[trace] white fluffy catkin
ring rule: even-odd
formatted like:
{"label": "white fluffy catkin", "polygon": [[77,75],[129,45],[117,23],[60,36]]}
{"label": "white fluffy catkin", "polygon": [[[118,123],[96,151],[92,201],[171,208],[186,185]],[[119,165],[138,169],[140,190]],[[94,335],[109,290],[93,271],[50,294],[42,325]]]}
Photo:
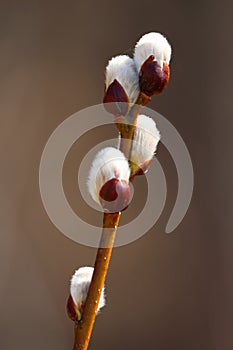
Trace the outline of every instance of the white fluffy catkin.
{"label": "white fluffy catkin", "polygon": [[160,133],[156,126],[156,124],[153,119],[147,116],[143,115],[138,115],[137,123],[134,135],[134,139],[132,144],[131,157],[131,161],[139,167],[141,167],[146,161],[150,161],[154,155],[158,144],[160,139]]}
{"label": "white fluffy catkin", "polygon": [[135,46],[134,56],[134,60],[137,67],[138,72],[140,72],[141,67],[146,60],[152,55],[156,58],[155,59],[161,68],[163,68],[163,64],[165,61],[168,65],[169,64],[171,56],[171,47],[167,40],[162,34],[154,32],[152,32],[142,36]]}
{"label": "white fluffy catkin", "polygon": [[[94,269],[93,267],[89,267],[85,266],[87,267],[82,267],[75,271],[75,272],[71,279],[70,289],[70,293],[73,300],[75,304],[79,307],[85,303],[87,296],[92,277]],[[98,307],[98,311],[103,307],[105,306],[105,302],[104,289],[103,289],[101,294],[99,303]]]}
{"label": "white fluffy catkin", "polygon": [[90,194],[93,199],[98,203],[100,203],[99,198],[99,194],[102,187],[106,182],[114,178],[121,180],[129,181],[130,171],[129,165],[127,160],[124,155],[120,150],[113,147],[107,147],[98,152],[92,163],[87,182],[87,186]]}
{"label": "white fluffy catkin", "polygon": [[129,99],[130,103],[135,103],[140,91],[139,88],[139,79],[135,63],[133,59],[126,55],[120,55],[112,58],[108,63],[106,70],[106,90],[112,82],[116,79],[121,85],[124,89]]}

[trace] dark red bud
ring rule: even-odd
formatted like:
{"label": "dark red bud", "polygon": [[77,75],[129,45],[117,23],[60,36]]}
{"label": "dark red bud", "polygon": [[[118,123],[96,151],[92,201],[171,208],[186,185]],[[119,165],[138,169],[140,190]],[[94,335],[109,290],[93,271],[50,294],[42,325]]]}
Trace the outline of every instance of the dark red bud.
{"label": "dark red bud", "polygon": [[103,101],[105,109],[110,113],[116,115],[126,115],[129,109],[129,99],[124,89],[120,83],[115,79],[109,86],[105,93]]}
{"label": "dark red bud", "polygon": [[130,187],[128,183],[124,180],[120,180],[116,178],[115,178],[106,182],[102,187],[99,194],[100,200],[100,202],[104,210],[105,211],[111,213],[120,212],[125,209],[128,205],[130,200]]}
{"label": "dark red bud", "polygon": [[140,88],[142,92],[149,96],[151,96],[154,94],[158,94],[162,92],[164,90],[168,83],[170,75],[170,69],[167,63],[164,62],[163,67],[163,68],[160,67],[156,61],[154,61],[154,57],[152,54],[144,63],[141,68],[140,74],[139,77]]}
{"label": "dark red bud", "polygon": [[67,313],[69,317],[72,321],[77,322],[79,320],[78,317],[77,307],[73,300],[73,299],[70,294],[69,297],[67,301],[67,307],[66,305]]}

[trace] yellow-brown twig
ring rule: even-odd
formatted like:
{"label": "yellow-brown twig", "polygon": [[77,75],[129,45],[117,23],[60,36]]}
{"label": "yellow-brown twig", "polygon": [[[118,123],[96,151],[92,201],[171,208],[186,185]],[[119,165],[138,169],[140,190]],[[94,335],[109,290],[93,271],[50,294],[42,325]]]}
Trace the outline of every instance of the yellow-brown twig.
{"label": "yellow-brown twig", "polygon": [[97,253],[91,285],[89,289],[88,295],[85,304],[84,308],[81,322],[75,325],[75,340],[73,350],[87,350],[92,331],[97,311],[101,293],[103,288],[108,268],[116,233],[120,217],[120,213],[116,213],[112,214],[108,213],[104,213],[103,230],[99,248]]}
{"label": "yellow-brown twig", "polygon": [[[121,213],[120,212],[111,214],[109,213],[104,213],[103,226],[102,235],[96,258],[92,280],[89,289],[87,298],[85,303],[81,321],[75,325],[75,338],[73,350],[87,350],[95,320],[101,293],[104,286],[106,276],[114,243],[116,233]],[[137,117],[141,106],[146,104],[146,100],[144,95],[140,95],[136,103],[131,109],[127,117],[127,123],[122,126],[121,131],[121,140],[120,149],[125,155],[127,159],[129,159],[131,150],[134,133],[137,121]]]}

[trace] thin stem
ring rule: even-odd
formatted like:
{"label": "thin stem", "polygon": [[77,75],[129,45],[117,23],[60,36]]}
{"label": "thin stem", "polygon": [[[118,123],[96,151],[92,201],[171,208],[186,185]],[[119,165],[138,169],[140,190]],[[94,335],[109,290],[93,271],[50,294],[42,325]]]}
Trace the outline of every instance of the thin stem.
{"label": "thin stem", "polygon": [[[81,321],[75,324],[75,338],[73,350],[87,350],[95,320],[96,315],[101,294],[105,281],[113,247],[117,229],[119,223],[121,212],[111,214],[109,213],[104,213],[103,225],[103,229],[99,247],[97,253],[94,269],[92,280],[89,289],[83,312]],[[130,154],[139,111],[145,99],[144,96],[140,95],[136,103],[131,109],[127,117],[127,124],[122,125],[121,132],[121,140],[120,149],[125,155],[127,159],[130,159]]]}
{"label": "thin stem", "polygon": [[75,325],[75,340],[73,350],[87,350],[90,339],[96,315],[101,294],[104,284],[107,272],[117,229],[121,213],[116,213],[112,214],[108,213],[104,213],[103,225],[102,238],[101,236],[100,246],[97,253],[92,280],[89,290],[87,298],[85,304],[83,312],[82,319],[79,323]]}
{"label": "thin stem", "polygon": [[121,143],[120,148],[121,150],[124,154],[127,159],[130,159],[130,155],[132,144],[132,142],[137,122],[137,118],[141,107],[140,105],[134,104],[126,118],[126,123],[122,125],[121,132]]}
{"label": "thin stem", "polygon": [[[135,129],[137,124],[137,119],[140,111],[142,107],[149,103],[151,99],[150,97],[141,92],[138,97],[137,100],[130,110],[127,116],[126,117],[126,121],[119,126],[121,135],[121,141],[120,150],[124,153],[126,158],[130,160],[130,156],[132,147],[132,143],[134,136]],[[131,168],[131,163],[130,166]]]}

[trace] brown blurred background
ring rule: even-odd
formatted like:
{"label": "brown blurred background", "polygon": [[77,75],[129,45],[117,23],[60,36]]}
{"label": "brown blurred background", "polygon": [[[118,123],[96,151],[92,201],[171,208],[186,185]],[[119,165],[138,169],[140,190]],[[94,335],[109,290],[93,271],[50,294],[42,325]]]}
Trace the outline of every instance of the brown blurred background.
{"label": "brown blurred background", "polygon": [[[230,350],[233,346],[233,292],[232,269],[233,265],[232,208],[232,102],[232,3],[224,0],[188,1],[181,0],[155,1],[78,1],[0,1],[0,74],[1,136],[0,141],[1,163],[1,188],[0,297],[0,349],[66,350],[72,348],[73,338],[72,324],[66,316],[65,309],[70,277],[75,269],[82,265],[93,265],[96,250],[73,242],[60,233],[50,221],[42,205],[38,183],[38,167],[43,148],[52,131],[70,115],[83,108],[101,102],[103,91],[104,69],[108,59],[113,55],[130,52],[140,36],[149,31],[159,31],[165,34],[173,45],[172,77],[168,88],[164,94],[154,99],[150,106],[168,118],[181,134],[191,154],[195,176],[195,188],[191,206],[183,221],[173,234],[165,235],[164,230],[175,201],[177,190],[177,177],[175,167],[167,151],[162,146],[158,156],[166,174],[168,185],[168,195],[165,210],[154,228],[139,240],[129,245],[114,250],[107,282],[107,306],[97,319],[90,349],[102,349],[213,350]],[[75,161],[79,146],[74,146],[67,160],[64,179],[70,200],[77,209],[80,205],[76,190],[75,174],[78,165]]]}

